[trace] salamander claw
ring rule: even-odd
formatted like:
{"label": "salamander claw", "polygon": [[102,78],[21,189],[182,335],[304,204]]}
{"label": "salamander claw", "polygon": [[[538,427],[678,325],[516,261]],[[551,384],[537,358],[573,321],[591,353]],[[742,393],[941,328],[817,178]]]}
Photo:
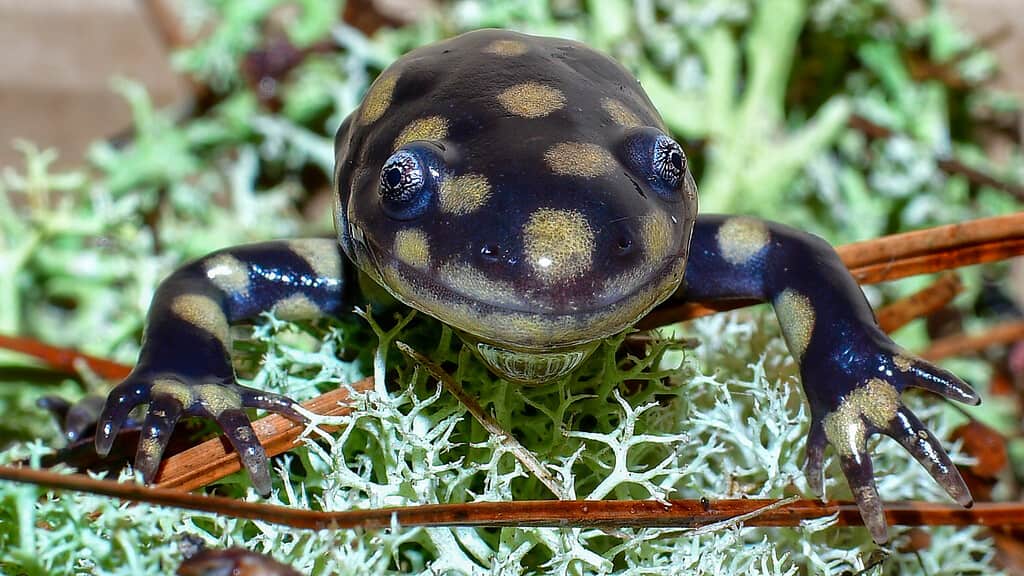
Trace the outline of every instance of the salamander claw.
{"label": "salamander claw", "polygon": [[300,422],[306,422],[307,418],[298,412],[295,408],[296,402],[286,396],[269,392],[243,387],[238,387],[240,393],[242,405],[248,408],[255,408],[283,415],[293,420]]}
{"label": "salamander claw", "polygon": [[982,399],[971,387],[949,371],[943,369],[923,361],[896,355],[897,367],[905,366],[911,377],[908,385],[937,394],[949,399],[969,405],[979,405]]}
{"label": "salamander claw", "polygon": [[880,348],[860,356],[871,360],[848,365],[849,372],[835,372],[825,359],[805,359],[802,368],[804,382],[827,381],[835,383],[851,382],[850,389],[831,397],[809,394],[814,415],[808,441],[805,469],[809,488],[819,496],[822,485],[822,463],[825,444],[830,444],[835,448],[842,469],[865,524],[875,541],[880,544],[888,540],[883,508],[874,482],[872,465],[866,442],[871,435],[882,433],[898,441],[960,505],[971,506],[973,501],[965,482],[939,442],[911,411],[903,405],[900,395],[908,387],[921,388],[964,403],[977,404],[981,399],[968,385],[950,373],[906,354],[883,342]]}
{"label": "salamander claw", "polygon": [[97,422],[96,439],[96,451],[102,457],[109,454],[115,438],[129,415],[135,407],[150,400],[150,386],[145,382],[129,378],[114,388],[108,396]]}
{"label": "salamander claw", "polygon": [[152,399],[140,432],[140,437],[136,453],[135,466],[142,474],[145,483],[151,483],[155,478],[157,470],[174,428],[183,412],[183,406],[176,398],[166,395],[157,395]]}
{"label": "salamander claw", "polygon": [[839,460],[841,469],[846,478],[865,525],[876,543],[883,544],[888,541],[887,526],[882,506],[873,477],[873,467],[870,457],[865,450],[854,454],[840,456]]}
{"label": "salamander claw", "polygon": [[73,404],[62,398],[54,396],[43,397],[38,402],[39,407],[46,409],[54,415],[68,444],[73,444],[94,430],[105,400],[103,396],[93,395],[87,395],[77,402]]}
{"label": "salamander claw", "polygon": [[100,415],[96,442],[97,452],[104,456],[109,451],[114,438],[133,409],[140,404],[149,403],[140,434],[135,464],[147,483],[154,480],[169,440],[181,416],[195,416],[215,419],[229,441],[239,455],[243,466],[249,473],[254,487],[262,495],[269,494],[271,485],[267,456],[245,412],[245,408],[258,408],[277,413],[294,420],[305,421],[304,417],[295,409],[295,402],[285,396],[244,387],[231,381],[187,382],[180,376],[143,377],[134,374],[112,391]]}
{"label": "salamander claw", "polygon": [[806,449],[805,477],[809,488],[814,495],[820,498],[824,496],[824,485],[823,466],[824,452],[828,442],[823,427],[816,419],[812,424],[807,440]]}
{"label": "salamander claw", "polygon": [[973,506],[973,499],[965,482],[959,472],[946,453],[941,444],[910,410],[901,406],[897,412],[897,416],[883,432],[901,444],[929,473],[946,491],[954,500],[964,507]]}
{"label": "salamander claw", "polygon": [[270,494],[271,488],[267,456],[252,427],[248,417],[242,409],[227,409],[216,416],[217,422],[240,457],[242,465],[249,473],[253,485],[259,494],[266,496]]}

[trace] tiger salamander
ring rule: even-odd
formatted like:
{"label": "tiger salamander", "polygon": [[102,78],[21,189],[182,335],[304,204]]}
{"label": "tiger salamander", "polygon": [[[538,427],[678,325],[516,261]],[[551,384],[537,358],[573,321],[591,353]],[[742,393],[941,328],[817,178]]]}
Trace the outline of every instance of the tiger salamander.
{"label": "tiger salamander", "polygon": [[230,360],[230,326],[269,311],[289,320],[344,313],[381,287],[399,301],[450,325],[494,373],[513,382],[540,382],[560,378],[574,370],[603,339],[626,330],[658,304],[671,297],[692,301],[753,299],[772,302],[789,349],[798,362],[812,417],[805,467],[810,488],[819,495],[823,492],[823,451],[831,443],[870,533],[878,543],[888,538],[866,442],[868,435],[883,433],[900,442],[961,505],[970,506],[971,494],[939,442],[901,402],[901,391],[912,385],[973,405],[981,399],[957,377],[908,354],[882,333],[862,292],[827,242],[807,233],[749,216],[697,215],[697,191],[683,152],[635,78],[614,60],[580,43],[498,30],[479,30],[414,50],[383,71],[337,133],[334,199],[337,238],[274,241],[220,250],[177,270],[160,285],[153,298],[137,367],[110,393],[99,419],[96,447],[103,455],[132,409],[148,403],[135,464],[147,481],[153,479],[170,434],[183,414],[214,418],[240,455],[258,491],[270,492],[269,465],[244,409],[254,407],[300,419],[292,399],[237,385]]}

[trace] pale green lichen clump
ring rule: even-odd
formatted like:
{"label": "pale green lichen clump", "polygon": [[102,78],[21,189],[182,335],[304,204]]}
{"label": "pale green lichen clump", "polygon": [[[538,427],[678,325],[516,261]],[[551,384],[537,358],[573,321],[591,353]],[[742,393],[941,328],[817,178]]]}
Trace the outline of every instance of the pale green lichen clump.
{"label": "pale green lichen clump", "polygon": [[[441,343],[420,349],[435,359],[455,361],[464,387],[555,474],[569,498],[776,498],[807,491],[801,468],[807,419],[791,362],[768,313],[722,315],[694,322],[687,330],[703,342],[695,351],[677,352],[658,345],[645,360],[616,359],[614,342],[599,349],[580,375],[560,384],[527,389],[493,379],[475,359],[430,321],[416,318],[402,333],[407,341]],[[168,509],[122,505],[100,497],[66,493],[39,500],[40,490],[0,483],[5,505],[0,513],[0,564],[31,573],[163,574],[180,559],[176,543],[187,534],[214,546],[240,545],[269,553],[307,573],[460,573],[759,574],[833,573],[863,570],[875,547],[864,529],[836,528],[823,521],[804,528],[755,529],[727,526],[706,534],[664,529],[624,530],[619,534],[590,529],[505,528],[500,530],[399,528],[367,532],[345,530],[315,533]],[[312,432],[306,446],[274,462],[275,493],[267,502],[335,510],[404,505],[552,497],[537,480],[529,476],[498,439],[487,435],[456,400],[391,348],[389,390],[353,394],[356,411],[346,417],[323,420],[342,427],[334,436]],[[260,385],[306,397],[317,384],[356,379],[355,366],[335,358],[343,337],[338,329],[314,330],[322,345],[314,351],[309,335],[288,323],[270,319],[259,328],[249,345],[265,352],[266,362],[252,379]],[[913,573],[956,564],[958,573],[987,570],[993,551],[976,529],[933,529],[934,545],[915,553],[896,553],[883,564],[888,573]],[[945,500],[939,488],[894,442],[885,441],[874,452],[881,493],[888,499]],[[913,407],[941,438],[950,432],[934,402]],[[238,474],[221,489],[257,499]],[[848,495],[834,468],[829,471],[831,496]],[[6,453],[6,458],[42,451],[37,444]],[[906,529],[895,529],[898,550]]]}

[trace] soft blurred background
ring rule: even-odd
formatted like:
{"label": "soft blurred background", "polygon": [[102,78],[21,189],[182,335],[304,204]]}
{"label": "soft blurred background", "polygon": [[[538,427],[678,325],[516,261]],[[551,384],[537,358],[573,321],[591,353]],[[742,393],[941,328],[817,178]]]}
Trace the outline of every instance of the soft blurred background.
{"label": "soft blurred background", "polygon": [[[185,25],[179,21],[177,2],[166,0],[141,1],[131,0],[34,0],[30,2],[4,0],[0,2],[0,50],[5,55],[0,65],[0,117],[4,118],[0,131],[0,167],[20,162],[21,155],[7,143],[19,137],[60,151],[63,166],[83,161],[85,150],[94,139],[128,127],[131,120],[128,108],[110,89],[110,79],[115,76],[132,78],[144,85],[158,107],[180,104],[189,100],[189,83],[173,67],[168,56]],[[1024,60],[1024,20],[1017,0],[951,0],[944,4],[954,25],[974,38],[996,38],[986,46],[1001,64],[985,85],[1021,96],[1024,92],[1024,67],[1013,65]],[[432,0],[363,2],[367,6],[349,10],[389,14],[393,20],[410,20],[437,6]],[[896,0],[891,9],[907,19],[917,19],[927,12],[927,2],[920,0]],[[353,14],[350,19],[358,26],[360,17]]]}
{"label": "soft blurred background", "polygon": [[[0,0],[0,334],[17,334],[127,363],[134,361],[146,308],[157,282],[183,261],[245,241],[331,233],[331,137],[376,75],[394,58],[416,46],[483,26],[576,38],[611,54],[636,73],[689,155],[700,187],[702,210],[754,214],[808,229],[837,244],[1019,210],[1024,200],[1021,107],[1024,85],[1024,12],[1018,0],[645,0],[453,0]],[[977,529],[901,530],[889,558],[880,562],[862,530],[725,530],[702,537],[642,530],[634,547],[598,531],[400,531],[376,536],[348,533],[319,536],[168,510],[117,508],[102,498],[62,497],[38,505],[34,493],[0,485],[0,567],[19,573],[165,573],[182,558],[173,539],[186,534],[214,546],[247,544],[315,572],[639,573],[1024,573],[1024,547],[1016,536]],[[659,389],[661,407],[641,409],[643,394],[617,399],[582,386],[568,399],[555,390],[515,392],[476,375],[484,406],[523,422],[516,435],[555,465],[572,472],[578,495],[633,497],[772,497],[807,493],[800,470],[806,420],[792,368],[771,316],[760,310],[716,316],[683,329],[703,340],[679,371],[684,387]],[[305,448],[279,466],[280,503],[336,509],[440,501],[546,496],[528,481],[513,480],[517,468],[469,424],[459,421],[475,450],[437,440],[456,408],[424,391],[421,378],[391,404],[376,405],[331,449]],[[972,486],[979,499],[1019,499],[1024,457],[1021,429],[1024,347],[1016,342],[945,363],[984,392],[987,404],[967,415],[919,396],[914,407],[975,473]],[[275,320],[239,343],[243,379],[303,398],[366,372],[366,364],[333,350],[353,345],[345,325],[287,326]],[[38,457],[58,440],[54,424],[34,407],[39,395],[58,393],[73,398],[110,385],[84,370],[68,378],[9,354],[0,357],[1,460]],[[1019,320],[1024,302],[1024,276],[1020,264],[1002,263],[961,270],[964,293],[948,308],[895,334],[900,344],[917,351],[943,336]],[[561,434],[584,420],[611,439],[630,417],[664,442],[630,457],[628,469],[653,470],[643,483],[630,476],[611,482],[599,475],[614,466],[589,442]],[[882,497],[945,501],[942,492],[888,440],[876,460]],[[925,276],[867,289],[870,301],[879,307],[933,282]],[[216,489],[242,498],[247,480],[236,476]],[[405,462],[409,449],[433,467],[427,473]],[[411,397],[420,398],[421,421],[405,417]],[[844,484],[832,482],[829,495],[843,497]]]}

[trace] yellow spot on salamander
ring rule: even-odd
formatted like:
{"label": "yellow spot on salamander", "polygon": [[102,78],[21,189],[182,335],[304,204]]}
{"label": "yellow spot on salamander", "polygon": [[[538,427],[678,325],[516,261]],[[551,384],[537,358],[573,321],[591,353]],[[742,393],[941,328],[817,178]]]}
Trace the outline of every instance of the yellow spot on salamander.
{"label": "yellow spot on salamander", "polygon": [[342,263],[339,247],[334,239],[296,239],[287,242],[288,248],[301,258],[320,279],[340,280]]}
{"label": "yellow spot on salamander", "polygon": [[425,233],[420,230],[414,229],[404,229],[395,234],[393,251],[396,257],[403,262],[415,268],[421,269],[425,269],[429,266],[430,260],[430,253],[429,242]]}
{"label": "yellow spot on salamander", "polygon": [[791,352],[799,363],[802,359],[810,340],[815,325],[816,315],[813,307],[808,297],[788,287],[776,299],[774,305],[784,337]]}
{"label": "yellow spot on salamander", "polygon": [[675,244],[675,237],[672,223],[668,215],[660,210],[655,210],[644,216],[641,222],[640,233],[642,246],[648,262],[654,264],[671,255]]}
{"label": "yellow spot on salamander", "polygon": [[756,219],[744,217],[735,217],[725,221],[718,230],[717,240],[722,257],[732,265],[741,265],[745,263],[765,246],[769,241],[770,235],[768,230],[762,221]]}
{"label": "yellow spot on salamander", "polygon": [[246,265],[236,258],[228,254],[224,253],[208,258],[204,263],[207,278],[215,285],[225,293],[244,296],[248,294],[250,281]]}
{"label": "yellow spot on salamander", "polygon": [[561,91],[555,88],[534,82],[526,82],[506,89],[498,94],[497,98],[502,107],[511,114],[526,118],[540,118],[562,108],[566,101]]}
{"label": "yellow spot on salamander", "polygon": [[543,208],[533,212],[523,229],[524,247],[528,262],[537,276],[547,282],[558,282],[577,277],[590,270],[594,245],[594,233],[589,223],[582,213],[572,210],[560,210]]}
{"label": "yellow spot on salamander", "polygon": [[602,99],[601,103],[602,107],[615,123],[626,128],[641,127],[641,122],[634,112],[627,108],[624,103],[616,99],[607,97]]}
{"label": "yellow spot on salamander", "polygon": [[323,315],[322,311],[316,303],[303,294],[295,293],[275,303],[273,307],[273,311],[277,318],[288,320],[297,320],[302,319],[315,318]]}
{"label": "yellow spot on salamander", "polygon": [[177,380],[168,378],[160,378],[154,380],[153,384],[150,390],[152,397],[163,396],[168,396],[175,399],[183,408],[188,408],[193,402],[194,398],[191,387]]}
{"label": "yellow spot on salamander", "polygon": [[390,105],[398,77],[397,73],[385,73],[378,77],[369,89],[363,100],[360,112],[360,119],[363,124],[370,124],[381,118]]}
{"label": "yellow spot on salamander", "polygon": [[439,188],[439,206],[442,212],[459,215],[469,214],[483,207],[491,196],[492,190],[489,182],[484,176],[476,174],[467,174],[460,176],[444,178]]}
{"label": "yellow spot on salamander", "polygon": [[140,438],[139,445],[142,451],[148,459],[153,460],[157,459],[161,454],[161,447],[156,438],[148,436]]}
{"label": "yellow spot on salamander", "polygon": [[549,168],[557,174],[575,176],[586,178],[593,178],[610,173],[614,169],[616,161],[613,156],[604,148],[595,144],[576,142],[563,142],[553,146],[546,151],[544,156]]}
{"label": "yellow spot on salamander", "polygon": [[522,55],[528,51],[528,45],[524,42],[518,40],[502,39],[491,42],[482,50],[486,53],[506,57],[512,57]]}
{"label": "yellow spot on salamander", "polygon": [[242,409],[241,396],[233,389],[217,384],[203,384],[195,387],[196,395],[199,401],[211,416],[216,417],[226,410],[233,409]]}
{"label": "yellow spot on salamander", "polygon": [[480,270],[468,264],[447,262],[441,267],[439,274],[448,286],[454,291],[476,301],[485,302],[492,305],[523,306],[523,303],[514,287],[511,283],[490,279]]}
{"label": "yellow spot on salamander", "polygon": [[202,330],[208,333],[222,343],[226,349],[230,349],[229,338],[229,325],[221,306],[208,296],[195,294],[186,294],[176,297],[171,304],[171,310],[176,316]]}
{"label": "yellow spot on salamander", "polygon": [[823,426],[827,438],[840,456],[853,456],[864,452],[869,423],[879,429],[886,429],[896,416],[900,403],[898,391],[889,383],[874,377],[863,386],[855,390],[843,399],[838,408],[823,418]]}
{"label": "yellow spot on salamander", "polygon": [[902,372],[906,372],[910,371],[913,365],[913,360],[910,358],[902,354],[896,354],[893,358],[893,362],[897,369]]}
{"label": "yellow spot on salamander", "polygon": [[448,120],[440,116],[428,116],[414,121],[404,127],[394,142],[393,147],[396,150],[404,145],[414,141],[423,140],[442,140],[447,137],[449,125]]}

